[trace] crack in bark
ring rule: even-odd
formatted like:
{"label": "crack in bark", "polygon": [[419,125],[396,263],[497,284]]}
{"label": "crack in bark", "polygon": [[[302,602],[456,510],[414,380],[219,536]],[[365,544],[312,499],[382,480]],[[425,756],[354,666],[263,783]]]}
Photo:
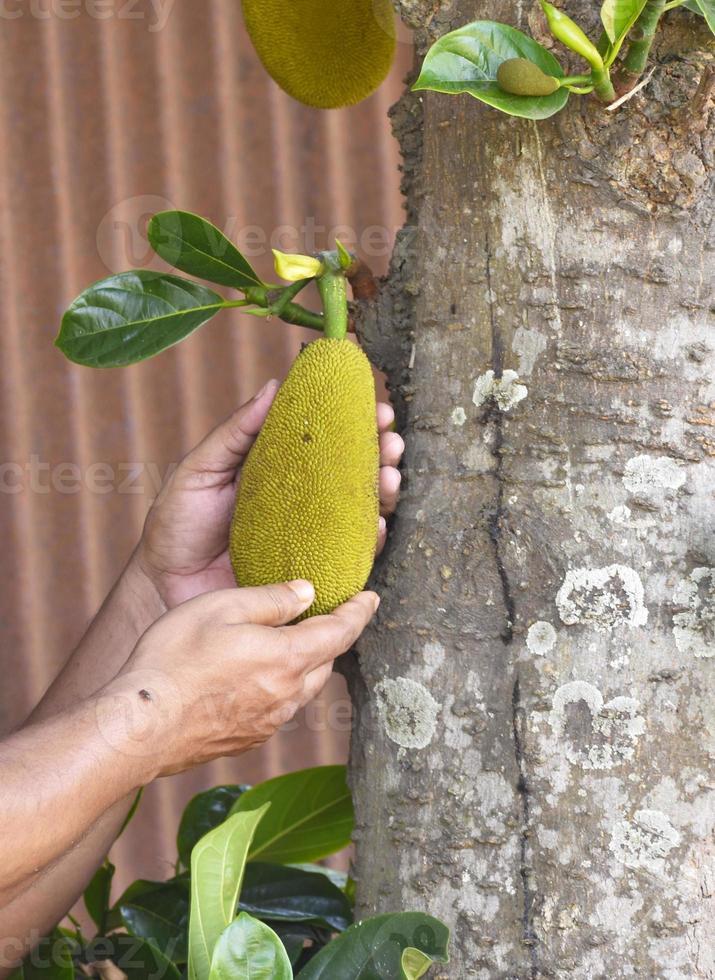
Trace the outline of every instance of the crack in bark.
{"label": "crack in bark", "polygon": [[512,720],[516,762],[519,775],[517,789],[520,795],[522,807],[522,825],[520,833],[520,870],[524,899],[522,916],[523,942],[527,948],[530,960],[530,969],[529,980],[535,980],[539,977],[538,954],[538,939],[533,926],[533,918],[534,904],[537,892],[531,885],[531,866],[528,859],[529,838],[531,826],[531,800],[529,783],[527,776],[524,746],[524,730],[526,726],[526,715],[521,699],[519,675],[517,671],[512,693]]}
{"label": "crack in bark", "polygon": [[[519,675],[517,671],[512,691],[512,723],[515,758],[518,775],[517,786],[522,808],[522,824],[519,835],[519,872],[523,888],[522,940],[527,949],[530,963],[529,980],[537,980],[539,975],[537,937],[533,927],[533,910],[536,892],[531,883],[531,867],[528,861],[529,836],[531,825],[531,802],[524,747],[525,712],[521,700]],[[503,426],[503,413],[494,406],[486,416],[495,426],[495,439],[493,451],[496,462],[495,475],[497,482],[496,506],[489,528],[496,566],[502,589],[506,618],[502,639],[505,645],[511,644],[514,636],[515,602],[501,549],[501,536],[506,516],[504,505],[503,450],[504,435]],[[485,232],[486,279],[488,292],[492,342],[492,366],[496,376],[502,376],[504,363],[504,346],[495,315],[491,276],[491,256],[488,226]]]}

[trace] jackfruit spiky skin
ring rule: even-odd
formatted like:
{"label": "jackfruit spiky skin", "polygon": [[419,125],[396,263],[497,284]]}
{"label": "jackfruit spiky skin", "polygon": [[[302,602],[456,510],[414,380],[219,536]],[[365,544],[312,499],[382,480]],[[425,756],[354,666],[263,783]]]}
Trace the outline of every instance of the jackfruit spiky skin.
{"label": "jackfruit spiky skin", "polygon": [[374,561],[379,515],[378,484],[379,456],[374,381],[369,361],[360,348],[349,340],[325,339],[313,341],[298,355],[241,470],[230,540],[230,555],[238,586],[257,586],[302,578],[313,582],[317,598],[303,617],[327,613],[363,589]]}
{"label": "jackfruit spiky skin", "polygon": [[390,0],[241,0],[247,29],[263,65],[276,82],[292,97],[309,106],[326,109],[355,104],[369,95],[385,78],[393,61],[395,46],[395,17]]}

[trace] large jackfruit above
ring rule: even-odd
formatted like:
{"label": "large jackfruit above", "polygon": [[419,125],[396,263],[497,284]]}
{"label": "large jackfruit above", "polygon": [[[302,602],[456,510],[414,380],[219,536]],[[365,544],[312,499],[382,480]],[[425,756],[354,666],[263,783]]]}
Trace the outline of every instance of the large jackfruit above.
{"label": "large jackfruit above", "polygon": [[359,347],[348,340],[322,338],[309,344],[297,357],[246,460],[240,476],[230,542],[230,554],[238,586],[255,586],[302,578],[312,581],[317,596],[304,617],[326,613],[362,590],[372,569],[377,538],[379,512],[378,489],[379,456],[374,381],[369,361]]}
{"label": "large jackfruit above", "polygon": [[395,17],[390,0],[241,0],[248,33],[266,70],[285,91],[300,102],[316,108],[334,108],[355,104],[366,97],[381,84],[389,71],[395,51]]}

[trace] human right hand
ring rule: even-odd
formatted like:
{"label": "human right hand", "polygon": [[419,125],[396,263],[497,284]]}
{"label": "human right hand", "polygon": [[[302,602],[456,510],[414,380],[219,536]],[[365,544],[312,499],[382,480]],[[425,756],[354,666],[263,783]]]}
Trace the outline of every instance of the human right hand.
{"label": "human right hand", "polygon": [[222,756],[239,754],[266,741],[322,690],[332,671],[333,661],[353,645],[377,609],[380,600],[374,592],[362,592],[329,614],[286,626],[310,606],[315,594],[309,582],[299,581],[262,587],[223,590],[195,597],[160,618],[143,636],[123,669],[102,693],[103,711],[111,712],[113,738],[117,738],[117,723],[132,726],[126,742],[132,753],[145,761],[147,779],[175,773]]}

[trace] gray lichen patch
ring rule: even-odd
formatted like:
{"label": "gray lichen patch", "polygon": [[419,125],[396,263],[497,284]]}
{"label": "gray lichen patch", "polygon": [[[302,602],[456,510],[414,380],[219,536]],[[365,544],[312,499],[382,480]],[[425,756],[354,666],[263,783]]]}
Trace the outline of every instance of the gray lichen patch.
{"label": "gray lichen patch", "polygon": [[637,740],[645,731],[645,722],[638,712],[638,702],[632,697],[618,696],[605,703],[601,692],[592,684],[582,681],[574,681],[560,687],[554,694],[549,720],[555,736],[565,741],[565,754],[569,762],[586,770],[607,770],[633,758]]}
{"label": "gray lichen patch", "polygon": [[633,819],[619,822],[613,830],[610,847],[617,859],[629,868],[646,870],[654,874],[662,874],[665,868],[665,859],[671,850],[680,844],[681,836],[665,813],[657,810],[643,809],[635,812]]}
{"label": "gray lichen patch", "polygon": [[581,568],[569,570],[556,597],[556,604],[562,621],[568,625],[578,624],[591,626],[598,631],[605,632],[621,625],[632,628],[645,625],[649,616],[644,604],[644,590],[639,575],[632,569],[619,563],[599,568]]}
{"label": "gray lichen patch", "polygon": [[655,505],[661,505],[668,493],[677,490],[686,482],[686,472],[677,460],[667,456],[653,457],[647,454],[642,454],[627,460],[623,477],[623,483],[628,492]]}
{"label": "gray lichen patch", "polygon": [[478,408],[489,401],[494,401],[501,412],[507,412],[528,395],[528,390],[525,385],[518,382],[518,373],[509,369],[504,371],[499,379],[495,378],[495,372],[490,369],[476,379],[472,401]]}
{"label": "gray lichen patch", "polygon": [[399,677],[394,679],[387,678],[378,683],[375,688],[378,709],[387,735],[396,744],[405,748],[423,749],[429,744],[435,732],[437,720],[441,707],[424,686],[408,678]]}
{"label": "gray lichen patch", "polygon": [[467,418],[465,410],[462,406],[455,406],[451,414],[451,421],[455,426],[459,427],[463,426]]}
{"label": "gray lichen patch", "polygon": [[528,649],[536,656],[543,656],[551,650],[555,645],[557,636],[556,631],[550,622],[543,621],[537,621],[530,626],[527,633],[526,642]]}
{"label": "gray lichen patch", "polygon": [[688,579],[683,580],[678,584],[673,597],[675,603],[684,608],[673,616],[673,631],[676,644],[680,651],[701,658],[712,658],[715,654],[715,568],[699,567],[693,570]]}

